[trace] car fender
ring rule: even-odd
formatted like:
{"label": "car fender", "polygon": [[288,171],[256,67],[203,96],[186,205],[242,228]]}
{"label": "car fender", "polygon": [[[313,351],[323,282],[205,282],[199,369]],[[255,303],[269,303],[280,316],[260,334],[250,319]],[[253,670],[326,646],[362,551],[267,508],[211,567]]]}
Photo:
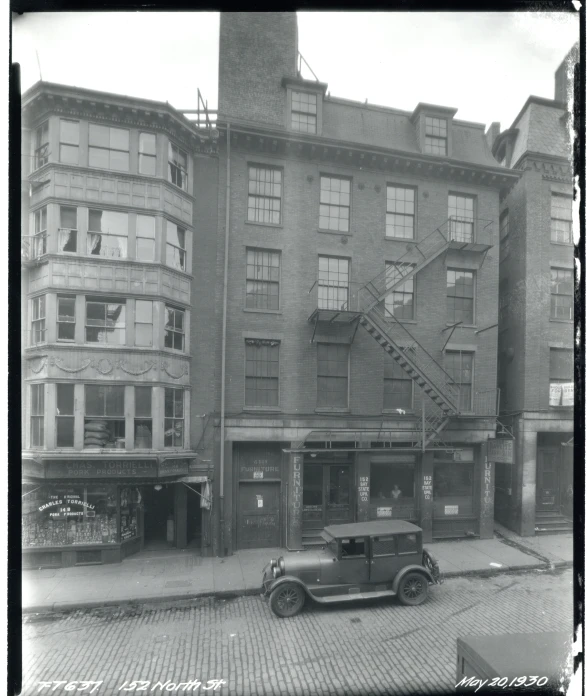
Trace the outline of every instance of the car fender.
{"label": "car fender", "polygon": [[425,577],[430,583],[434,584],[435,582],[433,577],[429,571],[422,566],[418,565],[408,565],[401,569],[396,576],[393,581],[392,586],[392,590],[397,593],[399,585],[403,577],[407,574],[411,572],[415,572],[419,573]]}
{"label": "car fender", "polygon": [[295,583],[302,588],[307,595],[311,597],[313,596],[307,585],[298,578],[294,576],[286,576],[288,575],[277,578],[268,589],[269,593],[273,592],[274,589],[287,582]]}

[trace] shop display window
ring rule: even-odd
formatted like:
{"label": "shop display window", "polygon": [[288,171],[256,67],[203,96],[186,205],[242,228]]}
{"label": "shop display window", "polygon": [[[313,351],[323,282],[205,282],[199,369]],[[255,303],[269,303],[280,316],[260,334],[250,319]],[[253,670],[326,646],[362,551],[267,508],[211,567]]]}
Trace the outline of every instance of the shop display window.
{"label": "shop display window", "polygon": [[434,465],[433,485],[434,513],[435,517],[473,515],[474,463],[452,462],[439,462]]}
{"label": "shop display window", "polygon": [[123,542],[135,538],[139,536],[139,510],[142,503],[142,498],[139,489],[135,487],[129,487],[120,489],[120,504],[121,526],[121,541]]}
{"label": "shop display window", "polygon": [[402,463],[371,463],[370,498],[372,503],[384,503],[390,505],[406,503],[413,504],[414,500],[414,464]]}
{"label": "shop display window", "polygon": [[22,509],[22,547],[48,547],[72,545],[110,544],[118,542],[116,487],[108,485],[84,486],[67,485],[63,486],[23,486]]}

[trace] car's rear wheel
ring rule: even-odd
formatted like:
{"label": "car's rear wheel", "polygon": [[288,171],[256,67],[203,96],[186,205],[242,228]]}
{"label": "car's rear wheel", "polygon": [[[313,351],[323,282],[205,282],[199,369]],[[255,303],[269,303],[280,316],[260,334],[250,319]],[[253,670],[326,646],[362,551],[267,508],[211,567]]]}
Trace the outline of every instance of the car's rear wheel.
{"label": "car's rear wheel", "polygon": [[400,582],[398,590],[398,597],[402,604],[411,606],[420,604],[424,602],[428,595],[428,580],[423,574],[415,572],[410,572],[405,575]]}
{"label": "car's rear wheel", "polygon": [[287,582],[278,586],[270,595],[270,605],[272,610],[277,616],[282,618],[291,617],[299,613],[303,608],[305,601],[305,592],[303,588],[297,584],[292,582]]}

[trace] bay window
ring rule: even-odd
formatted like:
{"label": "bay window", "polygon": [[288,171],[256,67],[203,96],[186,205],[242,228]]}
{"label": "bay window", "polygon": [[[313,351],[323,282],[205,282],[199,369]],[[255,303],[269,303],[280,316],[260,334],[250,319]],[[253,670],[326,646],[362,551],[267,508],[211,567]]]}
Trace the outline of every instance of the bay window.
{"label": "bay window", "polygon": [[124,386],[98,385],[85,385],[85,410],[84,433],[84,448],[125,448],[125,429]]}
{"label": "bay window", "polygon": [[89,209],[89,222],[87,244],[87,254],[111,258],[127,258],[128,226],[128,214],[120,212],[107,210]]}
{"label": "bay window", "polygon": [[165,388],[164,393],[164,447],[183,447],[184,439],[184,390],[179,388]]}
{"label": "bay window", "polygon": [[95,298],[97,299],[86,299],[86,342],[95,342],[119,345],[124,345],[126,341],[126,306],[124,302],[115,300],[111,301]]}

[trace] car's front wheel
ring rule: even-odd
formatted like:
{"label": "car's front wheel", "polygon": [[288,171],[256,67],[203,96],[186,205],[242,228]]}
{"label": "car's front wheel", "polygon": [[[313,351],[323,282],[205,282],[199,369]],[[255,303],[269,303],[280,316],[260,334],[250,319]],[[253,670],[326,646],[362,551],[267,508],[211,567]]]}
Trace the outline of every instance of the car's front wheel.
{"label": "car's front wheel", "polygon": [[302,587],[292,582],[287,582],[280,585],[271,592],[270,599],[270,605],[272,610],[277,616],[282,618],[291,617],[299,613],[303,608],[305,601],[305,592]]}
{"label": "car's front wheel", "polygon": [[421,604],[426,600],[428,593],[428,580],[420,573],[412,572],[405,575],[400,582],[398,590],[398,597],[402,604],[411,606]]}

